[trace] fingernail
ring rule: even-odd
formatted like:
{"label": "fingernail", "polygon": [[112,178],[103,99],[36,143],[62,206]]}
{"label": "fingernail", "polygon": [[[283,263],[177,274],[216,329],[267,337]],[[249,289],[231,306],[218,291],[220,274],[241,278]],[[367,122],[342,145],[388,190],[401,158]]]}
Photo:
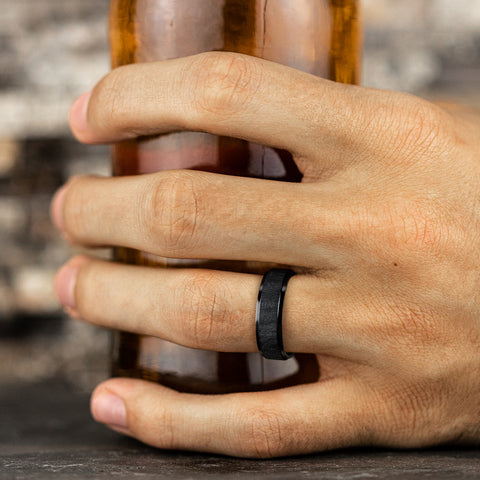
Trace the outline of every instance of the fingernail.
{"label": "fingernail", "polygon": [[75,294],[75,287],[78,273],[80,266],[90,261],[89,257],[77,256],[66,264],[57,272],[54,283],[55,291],[59,301],[70,315],[74,317],[78,317],[78,313],[76,309]]}
{"label": "fingernail", "polygon": [[127,428],[127,417],[125,405],[121,398],[109,392],[102,392],[96,394],[93,398],[91,408],[94,419],[98,422],[122,428]]}
{"label": "fingernail", "polygon": [[59,302],[68,309],[75,310],[75,302],[74,293],[77,275],[78,271],[78,267],[72,266],[68,263],[57,272],[54,283],[55,289]]}
{"label": "fingernail", "polygon": [[67,190],[67,186],[65,185],[59,189],[56,193],[52,201],[51,206],[51,217],[52,221],[59,231],[63,231],[63,207],[65,195]]}
{"label": "fingernail", "polygon": [[70,124],[74,130],[82,132],[87,129],[87,113],[88,105],[92,92],[88,91],[79,97],[74,103],[71,108],[69,118]]}

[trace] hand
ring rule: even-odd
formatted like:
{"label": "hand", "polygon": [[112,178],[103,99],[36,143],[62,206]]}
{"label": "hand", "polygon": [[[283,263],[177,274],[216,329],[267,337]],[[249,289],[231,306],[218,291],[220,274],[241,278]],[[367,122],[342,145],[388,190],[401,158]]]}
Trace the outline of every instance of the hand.
{"label": "hand", "polygon": [[[480,115],[462,107],[444,109],[410,95],[337,84],[272,63],[239,55],[211,53],[190,58],[117,68],[74,105],[71,116],[72,131],[83,143],[112,142],[143,135],[187,129],[237,137],[291,151],[305,179],[299,184],[231,177],[193,171],[170,171],[144,176],[117,178],[76,177],[55,198],[52,209],[55,222],[72,242],[85,246],[120,245],[172,258],[211,258],[275,262],[292,265],[300,272],[289,283],[284,312],[284,339],[286,351],[317,353],[322,374],[318,383],[267,392],[209,396],[181,394],[158,385],[132,379],[111,379],[99,386],[92,397],[93,417],[117,430],[157,447],[199,450],[242,456],[266,457],[310,452],[355,445],[418,447],[447,442],[480,443]],[[82,257],[73,259],[59,272],[55,284],[60,301],[75,315],[100,326],[153,335],[190,347],[220,351],[256,352],[254,320],[260,276],[207,270],[166,270],[109,263]]]}

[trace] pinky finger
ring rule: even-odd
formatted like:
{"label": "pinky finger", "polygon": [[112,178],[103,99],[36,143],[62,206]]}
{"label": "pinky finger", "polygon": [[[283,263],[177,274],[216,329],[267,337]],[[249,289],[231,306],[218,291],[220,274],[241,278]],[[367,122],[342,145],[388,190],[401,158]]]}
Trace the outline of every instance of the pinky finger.
{"label": "pinky finger", "polygon": [[369,443],[365,436],[367,411],[362,404],[362,393],[358,384],[342,379],[266,392],[229,394],[216,396],[184,394],[145,381],[129,379],[112,379],[98,386],[92,397],[92,412],[95,419],[122,433],[129,435],[147,444],[164,449],[178,449],[208,452],[242,457],[263,458],[307,453]]}

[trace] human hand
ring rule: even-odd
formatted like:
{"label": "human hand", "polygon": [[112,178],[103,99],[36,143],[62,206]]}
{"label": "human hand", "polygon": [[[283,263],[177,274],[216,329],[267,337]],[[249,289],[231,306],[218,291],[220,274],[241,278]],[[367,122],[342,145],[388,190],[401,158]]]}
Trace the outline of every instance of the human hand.
{"label": "human hand", "polygon": [[[194,171],[168,171],[150,175],[118,178],[75,177],[55,198],[52,208],[55,223],[73,243],[89,246],[120,245],[172,258],[211,258],[292,264],[298,273],[289,283],[284,309],[283,328],[286,351],[317,353],[322,376],[317,383],[266,392],[208,396],[183,394],[141,380],[111,379],[98,386],[92,397],[93,417],[121,432],[158,447],[208,451],[240,456],[265,457],[296,454],[349,446],[373,445],[406,448],[453,442],[480,444],[480,115],[464,108],[444,109],[410,95],[337,84],[266,61],[233,54],[208,53],[190,58],[117,68],[72,107],[71,126],[76,136],[85,143],[113,142],[142,135],[182,130],[195,130],[236,137],[290,151],[304,176],[301,184],[224,176]],[[76,257],[57,274],[56,289],[60,300],[74,315],[101,326],[156,336],[190,347],[219,351],[256,352],[255,308],[261,276],[218,271],[154,269]]]}

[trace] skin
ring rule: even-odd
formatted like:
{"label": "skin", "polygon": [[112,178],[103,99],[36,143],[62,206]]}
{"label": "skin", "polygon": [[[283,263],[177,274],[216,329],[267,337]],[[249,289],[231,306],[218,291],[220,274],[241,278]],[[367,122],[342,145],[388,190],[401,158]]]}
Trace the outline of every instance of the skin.
{"label": "skin", "polygon": [[[305,179],[299,184],[231,177],[195,171],[170,171],[144,176],[118,178],[74,177],[56,196],[52,205],[53,220],[70,242],[85,246],[121,245],[172,258],[211,258],[276,262],[292,265],[298,274],[289,283],[284,310],[284,340],[286,351],[317,353],[322,375],[318,383],[265,392],[209,396],[181,394],[158,385],[132,379],[111,379],[98,386],[91,399],[94,419],[155,447],[206,451],[246,457],[269,457],[321,451],[340,447],[370,445],[412,449],[442,443],[480,444],[480,114],[462,106],[436,105],[409,95],[338,84],[262,60],[234,54],[208,53],[189,58],[118,68],[73,105],[70,122],[75,136],[84,143],[108,143],[148,134],[192,130],[232,136],[290,151]],[[96,325],[157,336],[193,348],[245,352],[256,352],[254,320],[260,276],[207,270],[158,270],[75,257],[57,273],[56,290],[62,304],[74,316]]]}

